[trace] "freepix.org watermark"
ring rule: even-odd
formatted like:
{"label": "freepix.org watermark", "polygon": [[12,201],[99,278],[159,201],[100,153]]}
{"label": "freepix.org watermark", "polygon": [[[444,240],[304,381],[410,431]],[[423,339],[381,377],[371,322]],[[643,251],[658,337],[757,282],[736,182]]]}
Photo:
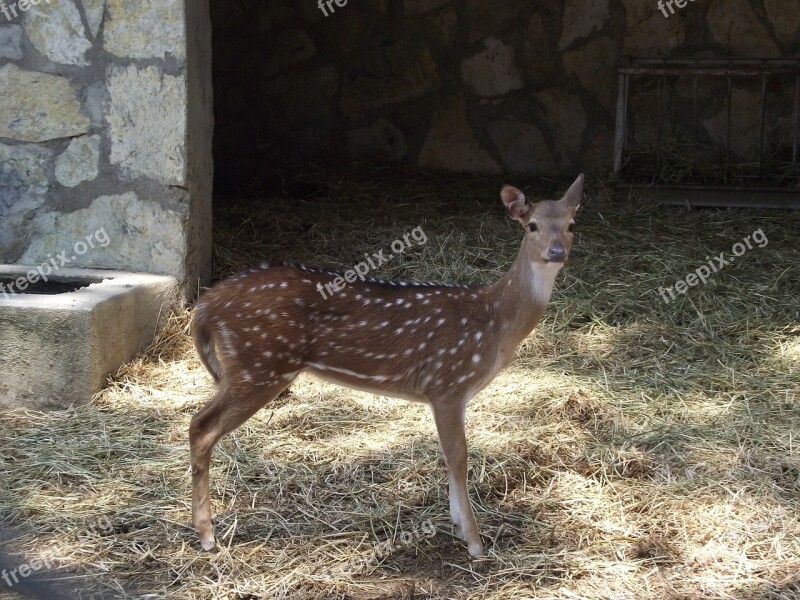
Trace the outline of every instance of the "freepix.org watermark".
{"label": "freepix.org watermark", "polygon": [[331,14],[335,12],[334,4],[342,9],[347,4],[348,0],[318,0],[318,5],[324,16],[327,17]]}
{"label": "freepix.org watermark", "polygon": [[726,266],[734,262],[736,258],[741,256],[754,247],[753,242],[760,248],[764,248],[768,243],[768,238],[760,228],[732,246],[731,252],[733,256],[726,256],[725,251],[714,257],[706,257],[707,263],[700,266],[682,280],[678,280],[674,285],[666,288],[659,288],[659,292],[665,303],[676,299],[675,292],[685,294],[687,290],[701,282],[705,284],[712,274],[716,274]]}
{"label": "freepix.org watermark", "polygon": [[18,17],[20,13],[29,11],[32,7],[37,6],[43,2],[47,4],[51,4],[51,0],[19,0],[16,2],[9,2],[7,5],[4,1],[0,0],[0,12],[5,16],[8,21],[10,21]]}
{"label": "freepix.org watermark", "polygon": [[[668,18],[671,14],[675,14],[675,10],[674,6],[680,9],[686,7],[689,2],[693,2],[696,0],[658,0],[657,8],[662,12],[665,18]],[[669,9],[669,15],[667,9]]]}
{"label": "freepix.org watermark", "polygon": [[393,253],[385,257],[383,250],[371,255],[365,254],[365,262],[358,263],[351,269],[346,271],[340,276],[335,277],[331,282],[325,284],[317,283],[317,289],[325,300],[329,297],[344,289],[348,283],[353,283],[358,279],[364,281],[368,273],[391,260],[394,256],[401,254],[413,246],[412,239],[418,247],[427,243],[428,239],[422,227],[417,227],[410,232],[406,234],[400,239],[395,240],[390,246]]}
{"label": "freepix.org watermark", "polygon": [[74,261],[98,245],[102,247],[107,247],[111,241],[104,228],[102,228],[87,236],[84,240],[77,241],[72,249],[72,254],[68,257],[69,250],[60,252],[54,256],[48,253],[48,261],[31,270],[24,276],[20,277],[8,284],[0,283],[0,292],[6,299],[10,298],[9,294],[14,295],[27,289],[29,285],[34,285],[40,281],[47,282],[50,275]]}
{"label": "freepix.org watermark", "polygon": [[[23,563],[12,569],[1,569],[0,574],[0,581],[4,582],[8,588],[13,588],[31,576],[42,570],[50,572],[53,568],[53,562],[65,554],[63,550],[57,546],[49,549],[42,553],[42,557],[30,559],[28,563]],[[110,535],[114,530],[111,520],[106,516],[102,516],[84,528],[78,535],[80,540],[93,535],[97,536]],[[95,597],[92,595],[80,597],[87,599]],[[0,592],[4,588],[0,584]]]}

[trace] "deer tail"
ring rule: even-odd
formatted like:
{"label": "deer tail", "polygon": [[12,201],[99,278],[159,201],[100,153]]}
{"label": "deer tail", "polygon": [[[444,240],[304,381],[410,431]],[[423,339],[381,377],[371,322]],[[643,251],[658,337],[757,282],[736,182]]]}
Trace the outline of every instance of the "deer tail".
{"label": "deer tail", "polygon": [[220,381],[222,373],[216,352],[216,347],[214,337],[214,331],[207,317],[204,304],[200,304],[194,309],[191,330],[196,350],[202,363],[212,376],[216,384]]}

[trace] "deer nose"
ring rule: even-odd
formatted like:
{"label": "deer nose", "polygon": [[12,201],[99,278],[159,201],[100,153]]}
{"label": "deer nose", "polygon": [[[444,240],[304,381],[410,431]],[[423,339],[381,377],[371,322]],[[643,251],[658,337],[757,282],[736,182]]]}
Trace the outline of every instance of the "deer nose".
{"label": "deer nose", "polygon": [[550,260],[556,262],[564,262],[567,258],[567,249],[560,245],[558,246],[553,246],[548,249],[548,255]]}

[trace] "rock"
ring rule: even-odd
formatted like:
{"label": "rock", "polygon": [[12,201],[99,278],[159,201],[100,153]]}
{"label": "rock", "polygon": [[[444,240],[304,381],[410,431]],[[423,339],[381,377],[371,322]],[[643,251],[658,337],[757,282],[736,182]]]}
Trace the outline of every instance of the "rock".
{"label": "rock", "polygon": [[178,77],[163,74],[157,66],[142,67],[131,66],[111,66],[108,78],[108,89],[110,100],[108,119],[111,142],[110,163],[121,166],[126,176],[131,179],[141,176],[151,177],[166,185],[186,185],[185,146],[186,142],[187,105],[185,75]]}
{"label": "rock", "polygon": [[468,43],[472,44],[489,35],[501,33],[513,25],[519,16],[522,3],[511,1],[498,2],[493,0],[466,0],[464,14]]}
{"label": "rock", "polygon": [[49,187],[51,150],[40,146],[11,146],[0,143],[0,263],[16,263],[15,246],[19,245],[24,234],[27,222],[45,202]]}
{"label": "rock", "polygon": [[786,44],[791,44],[797,41],[800,33],[800,3],[794,2],[787,2],[784,0],[764,0],[764,5],[769,19],[779,40]]}
{"label": "rock", "polygon": [[625,53],[629,55],[648,56],[668,55],[674,48],[684,42],[686,35],[684,20],[678,16],[664,17],[662,12],[639,0],[623,0],[626,14]]}
{"label": "rock", "polygon": [[438,88],[442,83],[437,70],[435,62],[427,46],[420,43],[403,41],[386,48],[385,54],[393,75],[385,78],[375,78],[361,77],[344,86],[340,103],[341,112],[352,119],[358,119],[367,110],[421,97]]}
{"label": "rock", "polygon": [[406,156],[408,151],[404,135],[402,131],[389,121],[381,117],[371,127],[354,130],[348,133],[348,151],[353,157],[393,161],[400,160]]}
{"label": "rock", "polygon": [[571,169],[576,166],[581,150],[582,137],[587,125],[586,116],[580,98],[574,94],[570,94],[559,88],[552,88],[534,96],[544,109],[547,128],[555,142],[556,147],[560,160],[559,164],[562,169]]}
{"label": "rock", "polygon": [[20,60],[23,58],[22,43],[22,27],[13,23],[12,25],[0,26],[0,58],[5,58],[13,60]]}
{"label": "rock", "polygon": [[433,11],[444,6],[450,2],[450,0],[404,0],[404,10],[405,14],[421,14]]}
{"label": "rock", "polygon": [[84,66],[88,64],[85,58],[85,52],[93,45],[85,36],[84,27],[78,9],[72,1],[63,0],[58,2],[41,3],[24,13],[23,22],[28,36],[35,48],[54,63]]}
{"label": "rock", "polygon": [[448,47],[452,46],[455,40],[458,29],[458,13],[454,8],[449,7],[441,11],[428,17],[429,21],[440,40],[443,45]]}
{"label": "rock", "polygon": [[611,129],[601,126],[596,129],[588,146],[581,158],[579,168],[583,171],[590,173],[600,173],[610,171],[613,167],[614,137]]}
{"label": "rock", "polygon": [[512,172],[531,175],[553,174],[557,169],[553,154],[539,128],[534,123],[524,123],[507,119],[488,124],[488,131],[499,151],[502,157],[505,167]]}
{"label": "rock", "polygon": [[[602,37],[591,41],[573,50],[568,51],[563,54],[563,61],[566,72],[577,77],[585,88],[593,95],[600,105],[608,111],[613,112],[615,106],[616,90],[616,70],[615,66],[619,57],[619,48],[616,41],[607,37]],[[598,57],[602,57],[603,61],[597,61]]]}
{"label": "rock", "polygon": [[546,86],[554,79],[562,76],[560,55],[557,50],[555,42],[546,25],[541,12],[536,11],[530,19],[526,33],[526,39],[524,43],[522,67],[529,82],[540,87]]}
{"label": "rock", "polygon": [[263,59],[262,75],[268,77],[289,66],[296,65],[306,61],[316,54],[316,48],[312,40],[304,30],[290,29],[275,36],[266,55]]}
{"label": "rock", "polygon": [[781,57],[781,53],[765,27],[759,20],[755,12],[747,0],[714,0],[708,11],[707,18],[708,24],[715,41],[729,50],[733,55],[750,56]]}
{"label": "rock", "polygon": [[504,44],[498,39],[491,37],[484,40],[485,50],[462,62],[461,69],[463,80],[477,95],[485,97],[502,96],[513,90],[523,89],[524,85],[519,71],[514,64],[514,51],[512,47]]}
{"label": "rock", "polygon": [[87,19],[92,36],[95,38],[97,37],[103,20],[105,8],[105,0],[82,0]]}
{"label": "rock", "polygon": [[447,101],[438,112],[423,144],[418,160],[419,167],[459,172],[482,173],[500,173],[502,170],[500,166],[478,142],[468,121],[465,98],[461,96],[457,96]]}
{"label": "rock", "polygon": [[141,0],[134,2],[127,0],[107,0],[108,17],[104,31],[104,44],[107,51],[119,57],[142,58],[165,58],[169,53],[182,63],[186,60],[185,14],[183,2],[173,0],[165,2],[154,0]]}
{"label": "rock", "polygon": [[40,142],[58,138],[73,137],[87,132],[89,125],[89,119],[81,113],[80,104],[68,80],[62,77],[41,73],[22,70],[14,65],[8,64],[0,67],[0,137],[29,142]]}
{"label": "rock", "polygon": [[76,255],[70,267],[111,268],[140,272],[161,273],[174,273],[182,271],[183,256],[186,243],[184,228],[180,215],[174,211],[162,208],[157,203],[141,201],[135,193],[129,192],[124,194],[97,197],[87,208],[68,213],[54,212],[39,212],[30,224],[34,235],[19,262],[26,264],[38,264],[46,259],[46,254],[65,250],[70,253],[76,241],[86,239],[88,235],[103,229],[109,241],[104,247],[99,243],[82,255]]}
{"label": "rock", "polygon": [[96,135],[76,137],[71,141],[66,151],[59,156],[55,164],[55,173],[56,179],[61,185],[71,188],[76,186],[83,182],[95,179],[98,175],[100,154],[99,153],[100,137]]}
{"label": "rock", "polygon": [[564,12],[562,34],[558,46],[560,50],[564,50],[577,40],[588,37],[592,32],[601,30],[610,16],[608,0],[566,0]]}

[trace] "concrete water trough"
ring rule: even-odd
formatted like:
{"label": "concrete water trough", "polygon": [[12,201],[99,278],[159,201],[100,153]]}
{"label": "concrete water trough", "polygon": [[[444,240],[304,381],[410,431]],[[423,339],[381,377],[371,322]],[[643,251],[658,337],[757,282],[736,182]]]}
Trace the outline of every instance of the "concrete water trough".
{"label": "concrete water trough", "polygon": [[179,300],[178,282],[174,277],[102,270],[65,268],[44,277],[34,268],[16,265],[0,265],[0,408],[56,409],[87,402],[103,387],[108,375],[150,343],[158,329]]}

